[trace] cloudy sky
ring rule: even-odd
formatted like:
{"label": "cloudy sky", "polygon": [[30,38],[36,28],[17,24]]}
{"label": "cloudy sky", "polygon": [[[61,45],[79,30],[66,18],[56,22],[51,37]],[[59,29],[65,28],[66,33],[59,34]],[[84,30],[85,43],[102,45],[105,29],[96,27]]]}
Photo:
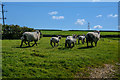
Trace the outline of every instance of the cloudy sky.
{"label": "cloudy sky", "polygon": [[[117,1],[119,0],[108,0],[111,1],[115,1],[113,2],[101,2],[104,0],[85,0],[83,1],[85,2],[31,2],[14,2],[15,1],[20,1],[18,0],[11,0],[9,1],[14,1],[12,2],[8,2],[8,0],[4,0],[3,4],[5,5],[3,8],[9,12],[5,13],[5,17],[7,18],[5,22],[7,23],[5,24],[16,24],[22,26],[26,26],[31,28],[40,29],[52,29],[73,30],[87,30],[88,28],[88,21],[90,24],[90,29],[93,30],[118,30],[118,5]],[[32,0],[23,0],[26,1],[34,1]],[[43,1],[43,0],[33,0],[36,1]],[[44,1],[48,1],[49,0],[45,0]],[[77,1],[79,0],[75,0],[73,1]],[[87,2],[86,3],[85,1],[89,1]],[[56,0],[51,0],[54,1]],[[67,1],[69,0],[64,0]],[[70,0],[72,1],[74,0]],[[0,22],[2,22],[1,20]]]}

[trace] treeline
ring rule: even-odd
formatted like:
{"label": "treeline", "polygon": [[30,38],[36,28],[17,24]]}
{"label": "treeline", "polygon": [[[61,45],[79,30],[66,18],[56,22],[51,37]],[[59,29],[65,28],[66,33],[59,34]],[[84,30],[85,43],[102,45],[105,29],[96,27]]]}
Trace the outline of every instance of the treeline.
{"label": "treeline", "polygon": [[2,25],[2,39],[20,39],[23,33],[26,32],[30,32],[35,31],[33,28],[23,27],[18,26],[20,25]]}

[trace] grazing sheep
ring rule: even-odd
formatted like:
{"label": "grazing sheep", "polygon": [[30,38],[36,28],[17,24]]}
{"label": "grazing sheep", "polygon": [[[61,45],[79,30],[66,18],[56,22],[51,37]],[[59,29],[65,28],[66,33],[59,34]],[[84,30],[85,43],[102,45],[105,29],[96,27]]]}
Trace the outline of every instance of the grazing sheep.
{"label": "grazing sheep", "polygon": [[67,36],[67,38],[73,38],[73,36]]}
{"label": "grazing sheep", "polygon": [[83,45],[85,41],[85,36],[78,36],[78,44],[80,44],[80,39]]}
{"label": "grazing sheep", "polygon": [[97,43],[100,38],[100,32],[98,31],[94,32],[88,32],[86,36],[85,35],[86,39],[87,45],[88,48],[88,42],[91,42],[92,47],[93,46],[93,42],[94,42],[96,47],[97,45]]}
{"label": "grazing sheep", "polygon": [[[65,47],[69,47],[70,48],[74,47],[74,46],[76,42],[77,36],[75,35],[71,36],[67,36],[67,37],[65,41]],[[70,45],[73,44],[73,46]]]}
{"label": "grazing sheep", "polygon": [[37,47],[37,43],[36,43],[39,39],[40,41],[41,32],[37,31],[33,32],[24,32],[22,37],[21,38],[22,41],[21,42],[20,48],[21,46],[22,48],[23,42],[27,45],[26,41],[27,41],[29,46],[30,46],[30,42],[34,41],[35,43],[31,46],[34,46],[36,44]]}
{"label": "grazing sheep", "polygon": [[[59,44],[59,42],[61,38],[61,36],[57,36],[59,37],[52,37],[50,40],[50,45],[53,47],[55,47],[57,42],[57,47]],[[54,46],[53,45],[52,43],[54,43]]]}

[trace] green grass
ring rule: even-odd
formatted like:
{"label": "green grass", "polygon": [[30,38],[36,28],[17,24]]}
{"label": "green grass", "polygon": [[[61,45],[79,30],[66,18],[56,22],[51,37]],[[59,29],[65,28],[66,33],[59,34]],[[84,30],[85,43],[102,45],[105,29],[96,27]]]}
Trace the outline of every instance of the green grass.
{"label": "green grass", "polygon": [[[80,35],[87,34],[88,31],[42,31],[42,34],[47,35],[70,35],[75,34]],[[101,35],[118,35],[118,32],[100,32]]]}
{"label": "green grass", "polygon": [[[118,62],[118,39],[120,38],[104,38],[104,41],[102,38],[98,43],[98,47],[86,48],[86,42],[83,46],[82,44],[78,45],[71,49],[65,48],[65,38],[62,38],[60,42],[60,45],[56,48],[52,48],[49,43],[50,43],[50,37],[44,37],[38,42],[38,46],[31,47],[25,48],[26,45],[23,45],[24,48],[19,48],[19,46],[21,42],[20,40],[2,40],[2,77],[5,78],[46,78],[74,78],[77,72],[81,72],[82,73],[86,76],[89,76],[88,71],[86,74],[85,70],[86,71],[88,67],[96,67],[101,66],[104,64],[114,64]],[[81,77],[83,76],[81,75],[80,75]]]}

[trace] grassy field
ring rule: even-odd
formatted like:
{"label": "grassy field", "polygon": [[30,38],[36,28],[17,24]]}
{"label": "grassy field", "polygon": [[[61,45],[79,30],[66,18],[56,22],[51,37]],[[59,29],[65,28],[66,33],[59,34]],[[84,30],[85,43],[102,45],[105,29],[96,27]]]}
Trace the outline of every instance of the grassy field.
{"label": "grassy field", "polygon": [[[42,34],[47,35],[70,35],[75,34],[80,35],[87,34],[88,31],[42,31]],[[100,32],[101,35],[118,35],[118,32]]]}
{"label": "grassy field", "polygon": [[2,77],[5,78],[74,78],[76,74],[76,73],[80,72],[83,73],[79,76],[82,77],[83,75],[85,76],[89,76],[89,72],[87,71],[88,67],[94,68],[99,66],[103,66],[105,64],[111,64],[116,65],[114,64],[118,62],[118,41],[120,38],[105,38],[100,40],[97,47],[87,48],[86,46],[86,42],[83,46],[82,44],[78,45],[71,49],[65,48],[65,38],[62,38],[60,42],[60,45],[56,48],[52,48],[49,43],[50,41],[50,37],[44,37],[38,42],[38,46],[30,47],[26,47],[26,45],[23,45],[23,48],[19,48],[19,46],[21,42],[20,40],[3,40],[2,43]]}

